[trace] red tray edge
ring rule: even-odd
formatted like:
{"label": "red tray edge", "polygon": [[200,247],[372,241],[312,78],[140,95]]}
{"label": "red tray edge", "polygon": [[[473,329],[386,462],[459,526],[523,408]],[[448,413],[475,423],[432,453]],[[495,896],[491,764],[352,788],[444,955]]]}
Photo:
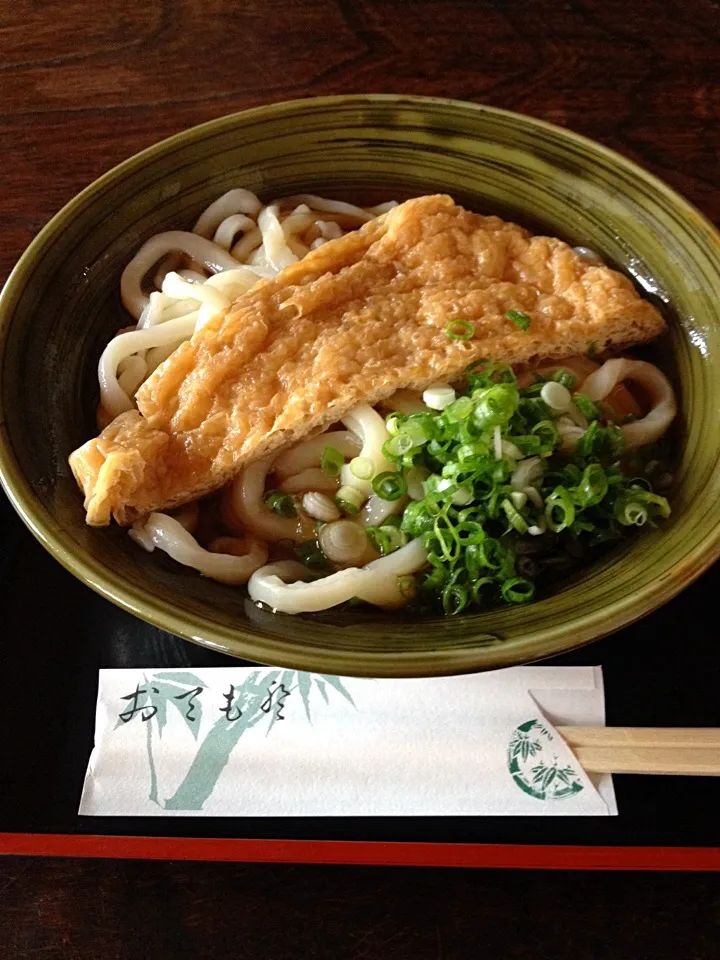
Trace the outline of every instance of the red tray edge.
{"label": "red tray edge", "polygon": [[583,870],[643,870],[720,871],[720,848],[686,847],[629,847],[401,842],[202,838],[0,833],[0,855],[100,858],[321,864],[466,867]]}

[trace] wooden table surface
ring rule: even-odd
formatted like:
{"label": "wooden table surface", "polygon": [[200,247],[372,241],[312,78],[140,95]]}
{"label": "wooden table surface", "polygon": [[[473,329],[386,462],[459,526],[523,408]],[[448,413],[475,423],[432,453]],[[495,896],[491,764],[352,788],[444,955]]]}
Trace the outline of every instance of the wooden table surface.
{"label": "wooden table surface", "polygon": [[[270,101],[324,94],[391,92],[447,96],[498,105],[570,127],[628,155],[670,183],[716,222],[720,220],[720,6],[712,0],[496,0],[242,0],[1,0],[0,5],[0,143],[2,147],[0,281],[36,232],[76,192],[115,163],[162,138],[207,119]],[[244,958],[469,958],[489,953],[501,957],[717,958],[719,899],[714,877],[502,874],[384,869],[7,860],[0,865],[0,955],[5,958],[193,958],[209,956]]]}

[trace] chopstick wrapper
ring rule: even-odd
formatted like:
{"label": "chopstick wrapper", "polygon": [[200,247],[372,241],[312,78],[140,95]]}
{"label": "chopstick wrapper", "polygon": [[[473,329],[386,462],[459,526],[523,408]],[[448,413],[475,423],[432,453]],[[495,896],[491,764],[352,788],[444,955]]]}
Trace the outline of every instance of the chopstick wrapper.
{"label": "chopstick wrapper", "polygon": [[553,725],[604,725],[604,695],[601,668],[567,667],[513,668],[477,675],[421,679],[365,679],[328,676],[265,667],[100,670],[95,737],[80,804],[80,814],[112,816],[447,816],[460,815],[547,816],[610,815],[618,813],[610,776],[588,777]]}

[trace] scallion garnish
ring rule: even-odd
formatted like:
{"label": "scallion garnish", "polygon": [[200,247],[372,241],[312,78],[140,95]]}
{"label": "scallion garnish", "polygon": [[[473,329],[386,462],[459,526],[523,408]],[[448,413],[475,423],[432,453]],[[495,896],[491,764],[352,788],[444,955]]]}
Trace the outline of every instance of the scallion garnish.
{"label": "scallion garnish", "polygon": [[340,473],[345,461],[342,453],[332,446],[325,446],[321,459],[320,465],[323,472],[332,477],[337,477]]}
{"label": "scallion garnish", "polygon": [[501,590],[503,598],[509,603],[527,603],[533,598],[535,591],[535,587],[533,583],[528,580],[521,577],[514,577],[506,580],[502,585]]}
{"label": "scallion garnish", "polygon": [[474,337],[475,329],[473,324],[468,321],[462,320],[452,320],[447,325],[445,330],[446,334],[450,339],[457,340],[469,340]]}
{"label": "scallion garnish", "polygon": [[327,558],[316,541],[307,541],[295,547],[295,552],[301,562],[310,569],[319,572],[325,572],[329,570],[331,566]]}
{"label": "scallion garnish", "polygon": [[[383,499],[396,500],[408,493],[411,499],[400,516],[368,530],[369,540],[382,555],[400,547],[406,538],[422,538],[429,565],[412,579],[412,605],[421,610],[440,611],[453,615],[473,606],[484,606],[499,599],[509,604],[527,603],[534,595],[536,579],[577,565],[578,556],[620,539],[628,529],[668,516],[668,501],[650,489],[650,478],[667,475],[664,456],[656,447],[632,466],[629,480],[619,467],[624,441],[619,428],[598,418],[598,408],[582,394],[572,397],[590,422],[573,450],[564,452],[561,430],[565,393],[546,389],[547,403],[540,394],[549,381],[542,380],[520,389],[511,368],[482,359],[466,370],[467,391],[456,391],[456,399],[442,410],[419,414],[393,413],[384,452],[395,468],[373,478],[372,491]],[[576,376],[563,368],[550,379],[572,391]]]}
{"label": "scallion garnish", "polygon": [[510,320],[522,331],[527,331],[531,325],[532,319],[525,312],[514,310],[508,310],[506,313],[506,317]]}
{"label": "scallion garnish", "polygon": [[280,491],[275,490],[270,492],[265,498],[265,502],[266,506],[279,516],[286,518],[291,518],[297,516],[297,512],[293,498],[289,495]]}
{"label": "scallion garnish", "polygon": [[375,494],[382,499],[390,501],[398,500],[407,493],[407,483],[402,473],[386,471],[377,475],[372,482],[372,487]]}
{"label": "scallion garnish", "polygon": [[598,405],[581,393],[574,393],[573,400],[577,407],[586,419],[590,421],[600,419],[600,411]]}

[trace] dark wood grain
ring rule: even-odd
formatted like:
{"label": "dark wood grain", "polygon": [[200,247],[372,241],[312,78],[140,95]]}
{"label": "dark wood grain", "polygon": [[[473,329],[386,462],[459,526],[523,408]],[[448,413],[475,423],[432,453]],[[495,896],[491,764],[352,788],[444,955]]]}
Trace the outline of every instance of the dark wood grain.
{"label": "dark wood grain", "polygon": [[720,883],[709,875],[561,874],[296,866],[56,861],[25,861],[0,866],[0,915],[6,919],[0,938],[6,960],[210,960],[483,960],[716,960],[720,925]]}
{"label": "dark wood grain", "polygon": [[[222,114],[271,101],[330,93],[403,92],[476,100],[535,115],[589,135],[635,159],[673,185],[710,217],[720,222],[720,6],[712,0],[497,0],[235,0],[4,0],[0,5],[1,281],[37,230],[81,188],[117,162],[167,135]],[[0,956],[9,958],[156,960],[230,956],[237,960],[340,957],[373,960],[480,957],[705,958],[717,957],[720,905],[715,878],[550,876],[397,870],[5,860],[0,866]]]}
{"label": "dark wood grain", "polygon": [[529,113],[588,134],[637,160],[681,191],[710,217],[720,221],[720,87],[717,80],[720,45],[720,6],[711,0],[592,2],[588,0],[514,0],[492,3],[481,0],[293,0],[226,2],[222,0],[62,0],[8,0],[0,6],[0,139],[3,161],[0,278],[7,272],[39,227],[82,187],[111,166],[158,139],[218,115],[274,100],[330,93],[405,92],[466,98]]}

